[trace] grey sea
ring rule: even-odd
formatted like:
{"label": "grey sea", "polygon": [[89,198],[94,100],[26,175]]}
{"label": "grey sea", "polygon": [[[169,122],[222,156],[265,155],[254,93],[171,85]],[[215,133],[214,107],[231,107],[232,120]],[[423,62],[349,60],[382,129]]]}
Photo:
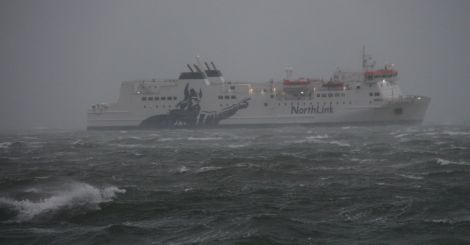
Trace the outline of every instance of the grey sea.
{"label": "grey sea", "polygon": [[192,129],[136,131],[35,131],[12,134],[4,133],[0,135],[0,244],[470,244],[470,126],[432,126],[308,127],[295,126],[268,128]]}

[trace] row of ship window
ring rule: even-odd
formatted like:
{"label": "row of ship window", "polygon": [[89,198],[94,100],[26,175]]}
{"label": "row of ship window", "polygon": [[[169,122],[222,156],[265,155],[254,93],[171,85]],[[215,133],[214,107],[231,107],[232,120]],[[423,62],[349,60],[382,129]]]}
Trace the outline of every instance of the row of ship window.
{"label": "row of ship window", "polygon": [[[302,105],[305,106],[309,105],[311,106],[315,104],[311,102],[308,103],[308,104],[305,102],[304,101]],[[291,101],[290,106],[298,105],[299,106],[301,105],[300,102],[295,103]],[[340,101],[336,101],[336,105],[337,105],[341,104],[341,102]],[[332,101],[329,102],[330,106],[331,105],[335,103]],[[323,104],[324,105],[328,104],[328,102],[322,102]],[[288,103],[284,103],[283,102],[284,106],[288,106]],[[268,106],[268,103],[264,103],[264,106]],[[342,101],[342,103],[343,104],[346,104],[346,101]],[[316,103],[318,106],[321,102],[316,102]],[[349,101],[349,104],[352,104],[352,101]],[[278,103],[278,106],[281,106],[281,103]]]}
{"label": "row of ship window", "polygon": [[[288,106],[290,103],[290,106],[294,106],[296,105],[300,106],[301,105],[300,102],[294,103],[293,102],[289,103],[280,103],[279,101],[278,106],[283,106],[281,105]],[[331,105],[335,104],[338,105],[342,103],[339,101],[334,102],[330,101],[329,104]],[[305,102],[304,101],[302,105],[305,106],[309,105],[312,106],[315,104],[311,102],[308,104]],[[270,104],[266,102],[264,104],[265,108],[266,107]],[[327,105],[329,103],[327,102],[322,102],[323,105]],[[345,101],[342,101],[343,106],[344,105],[348,102]],[[352,104],[352,101],[349,101],[348,104]],[[220,108],[221,107],[225,106],[222,104],[220,104]],[[320,105],[320,102],[315,103],[318,105]],[[225,105],[227,107],[230,105],[228,104]]]}
{"label": "row of ship window", "polygon": [[342,96],[340,97],[345,97],[345,94],[343,93],[333,93],[335,94],[331,93],[317,93],[317,97],[338,97]]}
{"label": "row of ship window", "polygon": [[226,99],[236,99],[236,95],[227,96],[229,95],[221,96],[220,94],[218,97],[219,100]]}
{"label": "row of ship window", "polygon": [[[171,100],[177,100],[177,97],[175,96],[171,96],[155,97],[150,96],[146,97],[142,97],[142,101],[157,101],[162,100],[160,101]],[[322,98],[331,97],[345,97],[345,94],[343,93],[319,93],[318,92],[317,97],[324,97]],[[218,96],[219,101],[220,100],[227,99],[235,99],[237,98],[236,95],[227,96],[229,95],[221,96],[222,95]],[[380,96],[380,93],[378,92],[372,93],[374,92],[370,92],[369,95],[372,96]]]}
{"label": "row of ship window", "polygon": [[171,96],[155,97],[150,96],[146,97],[142,97],[142,101],[157,101],[162,100],[160,101],[171,100],[177,100],[177,97],[175,96]]}

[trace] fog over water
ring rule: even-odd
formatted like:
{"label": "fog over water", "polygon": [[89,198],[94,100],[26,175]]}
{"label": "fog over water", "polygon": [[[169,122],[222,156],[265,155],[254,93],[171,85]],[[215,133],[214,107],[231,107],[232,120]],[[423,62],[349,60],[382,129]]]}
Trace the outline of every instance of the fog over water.
{"label": "fog over water", "polygon": [[281,80],[286,66],[292,66],[298,76],[329,78],[337,67],[348,70],[361,68],[360,52],[363,44],[380,65],[395,63],[400,73],[400,86],[405,93],[431,96],[432,100],[425,123],[470,123],[470,77],[469,73],[470,63],[470,14],[470,1],[462,0],[439,1],[427,0],[361,1],[357,0],[327,1],[297,0],[293,1],[263,0],[132,1],[52,0],[33,1],[0,1],[0,130],[47,128],[84,129],[86,122],[86,111],[92,104],[100,102],[113,102],[117,99],[120,82],[126,80],[160,78],[175,78],[196,55],[215,62],[228,80],[256,81]]}

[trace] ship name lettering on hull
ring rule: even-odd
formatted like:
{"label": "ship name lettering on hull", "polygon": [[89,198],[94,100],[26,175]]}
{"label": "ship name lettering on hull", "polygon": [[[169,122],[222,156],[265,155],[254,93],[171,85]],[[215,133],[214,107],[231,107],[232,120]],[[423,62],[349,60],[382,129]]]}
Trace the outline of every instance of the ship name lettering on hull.
{"label": "ship name lettering on hull", "polygon": [[291,106],[291,114],[316,114],[329,113],[333,113],[333,109],[331,105],[329,106],[325,106],[321,107],[318,105],[316,106],[303,107],[297,106]]}

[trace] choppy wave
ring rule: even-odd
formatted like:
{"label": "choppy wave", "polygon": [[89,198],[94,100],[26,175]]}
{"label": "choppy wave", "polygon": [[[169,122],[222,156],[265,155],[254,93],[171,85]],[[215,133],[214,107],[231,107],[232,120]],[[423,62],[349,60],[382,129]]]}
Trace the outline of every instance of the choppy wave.
{"label": "choppy wave", "polygon": [[79,182],[74,182],[70,183],[67,183],[56,190],[52,192],[38,188],[32,188],[28,189],[29,192],[38,193],[43,193],[50,196],[37,200],[31,200],[27,199],[17,200],[6,197],[0,197],[0,207],[9,209],[14,211],[17,214],[13,221],[22,222],[29,221],[39,216],[46,214],[50,215],[57,211],[79,208],[92,209],[99,209],[99,204],[112,201],[116,196],[116,194],[125,193],[125,190],[113,186],[101,188],[98,188],[88,184]]}
{"label": "choppy wave", "polygon": [[470,151],[470,126],[355,127],[290,127],[175,130],[60,132],[35,134],[5,135],[0,140],[0,236],[5,244],[16,243],[48,244],[54,241],[64,244],[198,244],[358,244],[358,233],[363,244],[401,244],[405,243],[436,244],[469,243],[470,239],[469,205],[470,199]]}
{"label": "choppy wave", "polygon": [[436,161],[438,164],[443,166],[448,165],[468,165],[469,163],[462,161],[453,161],[440,158],[437,158]]}

